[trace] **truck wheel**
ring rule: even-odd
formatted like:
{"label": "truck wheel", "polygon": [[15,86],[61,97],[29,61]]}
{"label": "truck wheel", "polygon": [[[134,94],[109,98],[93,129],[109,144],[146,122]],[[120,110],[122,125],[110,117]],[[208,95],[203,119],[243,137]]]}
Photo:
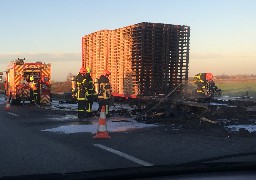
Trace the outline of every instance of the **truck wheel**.
{"label": "truck wheel", "polygon": [[20,100],[15,99],[11,99],[10,101],[11,105],[19,105],[20,104]]}

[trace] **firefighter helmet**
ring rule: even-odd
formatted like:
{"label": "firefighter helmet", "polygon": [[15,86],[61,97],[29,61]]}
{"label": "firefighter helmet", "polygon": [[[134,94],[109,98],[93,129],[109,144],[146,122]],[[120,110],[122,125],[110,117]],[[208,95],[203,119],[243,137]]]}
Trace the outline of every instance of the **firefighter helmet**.
{"label": "firefighter helmet", "polygon": [[88,66],[86,69],[88,74],[89,72],[90,74],[91,70]]}
{"label": "firefighter helmet", "polygon": [[34,81],[34,76],[30,76],[30,81]]}
{"label": "firefighter helmet", "polygon": [[82,74],[86,74],[87,72],[87,70],[83,67],[81,67],[79,72]]}
{"label": "firefighter helmet", "polygon": [[105,70],[104,68],[103,73],[104,76],[111,75],[111,74],[106,68]]}

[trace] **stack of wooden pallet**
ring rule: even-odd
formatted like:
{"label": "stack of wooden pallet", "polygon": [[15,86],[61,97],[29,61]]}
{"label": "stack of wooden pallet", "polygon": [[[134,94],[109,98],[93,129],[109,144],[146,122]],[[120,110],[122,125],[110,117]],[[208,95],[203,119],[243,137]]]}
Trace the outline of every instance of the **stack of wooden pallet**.
{"label": "stack of wooden pallet", "polygon": [[108,69],[111,73],[110,79],[113,93],[122,96],[129,96],[134,95],[149,96],[161,94],[167,94],[179,84],[187,80],[188,76],[189,50],[190,30],[190,26],[155,23],[150,23],[145,22],[113,30],[101,30],[85,36],[82,39],[82,65],[85,67],[90,67],[92,70],[92,78],[98,78],[104,69]]}

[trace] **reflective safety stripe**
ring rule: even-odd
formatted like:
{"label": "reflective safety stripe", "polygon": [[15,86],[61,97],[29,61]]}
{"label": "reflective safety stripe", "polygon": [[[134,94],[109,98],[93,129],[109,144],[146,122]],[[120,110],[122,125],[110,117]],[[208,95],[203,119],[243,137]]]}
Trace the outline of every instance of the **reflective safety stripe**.
{"label": "reflective safety stripe", "polygon": [[43,104],[50,103],[50,96],[48,95],[41,95],[40,103],[45,103]]}
{"label": "reflective safety stripe", "polygon": [[77,100],[86,100],[86,98],[77,98]]}
{"label": "reflective safety stripe", "polygon": [[92,104],[88,103],[88,109],[85,111],[90,112],[91,112],[91,110],[90,105]]}
{"label": "reflective safety stripe", "polygon": [[[80,95],[81,94],[79,90],[77,93],[77,100],[86,100],[86,98],[84,94],[81,98]],[[83,93],[82,92],[82,94],[83,94]],[[84,96],[84,97],[83,98],[83,96]]]}
{"label": "reflective safety stripe", "polygon": [[98,132],[106,132],[107,130],[107,126],[105,125],[99,125],[97,129]]}
{"label": "reflective safety stripe", "polygon": [[106,105],[106,114],[110,113],[109,112],[108,109],[109,111],[108,106],[109,105]]}
{"label": "reflective safety stripe", "polygon": [[106,113],[104,112],[100,112],[100,119],[106,119]]}
{"label": "reflective safety stripe", "polygon": [[85,110],[81,109],[78,109],[78,111],[80,111],[81,112]]}

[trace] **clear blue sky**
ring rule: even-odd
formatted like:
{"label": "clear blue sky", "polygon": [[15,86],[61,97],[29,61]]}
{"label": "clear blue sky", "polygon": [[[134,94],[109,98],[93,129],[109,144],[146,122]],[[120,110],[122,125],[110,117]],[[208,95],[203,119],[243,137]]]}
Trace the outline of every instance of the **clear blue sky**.
{"label": "clear blue sky", "polygon": [[117,0],[0,0],[0,70],[4,70],[10,60],[20,57],[24,57],[29,61],[39,60],[52,63],[53,79],[57,81],[66,79],[68,73],[76,74],[80,67],[81,63],[81,37],[87,34],[104,29],[114,29],[142,22],[162,23],[186,25],[191,26],[190,57],[190,68],[189,75],[192,76],[198,72],[211,72],[216,75],[221,74],[256,74],[256,68],[256,1],[254,0],[141,0],[131,0],[127,1]]}

